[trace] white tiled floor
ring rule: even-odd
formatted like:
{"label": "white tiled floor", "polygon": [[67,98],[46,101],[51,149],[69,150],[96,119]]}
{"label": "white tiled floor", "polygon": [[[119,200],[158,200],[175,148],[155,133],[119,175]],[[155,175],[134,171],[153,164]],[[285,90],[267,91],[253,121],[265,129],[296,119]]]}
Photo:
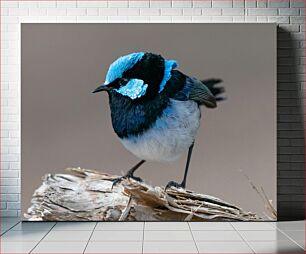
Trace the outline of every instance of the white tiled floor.
{"label": "white tiled floor", "polygon": [[65,241],[72,242],[87,242],[89,239],[92,233],[92,231],[55,231],[51,230],[44,238],[43,241],[56,242],[63,242],[61,241],[67,242]]}
{"label": "white tiled floor", "polygon": [[17,218],[1,218],[1,253],[117,253],[246,253],[305,253],[305,221],[281,222],[259,222],[255,223],[245,222],[162,222],[82,222],[27,222],[21,223]]}
{"label": "white tiled floor", "polygon": [[111,242],[89,242],[89,243],[84,253],[96,253],[94,254],[101,253],[142,253],[142,241],[135,242],[123,241],[119,241],[115,242],[113,241]]}
{"label": "white tiled floor", "polygon": [[49,253],[47,254],[54,253],[83,253],[84,250],[87,244],[87,242],[72,242],[66,241],[56,242],[47,242],[43,241],[38,244],[38,246],[30,253]]}
{"label": "white tiled floor", "polygon": [[170,230],[172,231],[162,230],[157,230],[155,231],[144,231],[144,241],[188,241],[193,241],[192,235],[190,231],[178,231]]}
{"label": "white tiled floor", "polygon": [[136,241],[138,242],[143,240],[143,231],[129,231],[125,230],[127,231],[94,231],[90,240],[98,242],[99,241],[115,241],[113,242],[120,241]]}
{"label": "white tiled floor", "polygon": [[197,245],[200,253],[253,253],[252,249],[248,246],[248,244],[242,241],[224,242],[217,241],[219,242],[213,241],[215,242],[197,242]]}
{"label": "white tiled floor", "polygon": [[193,231],[193,234],[195,241],[220,241],[224,242],[231,241],[242,241],[242,239],[240,235],[235,231]]}
{"label": "white tiled floor", "polygon": [[242,236],[244,240],[249,241],[278,241],[287,240],[287,237],[281,232],[277,230],[263,231],[258,230],[256,231],[251,231],[247,230],[245,231],[240,231],[240,235]]}
{"label": "white tiled floor", "polygon": [[173,253],[198,253],[197,248],[195,242],[191,241],[184,241],[182,242],[178,241],[170,242],[172,241],[158,242],[151,242],[145,241],[143,247],[143,253]]}

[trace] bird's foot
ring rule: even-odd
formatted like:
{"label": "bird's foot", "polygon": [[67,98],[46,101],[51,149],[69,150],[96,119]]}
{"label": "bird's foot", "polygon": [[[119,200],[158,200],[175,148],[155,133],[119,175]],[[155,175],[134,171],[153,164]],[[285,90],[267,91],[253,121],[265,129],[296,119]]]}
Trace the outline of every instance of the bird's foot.
{"label": "bird's foot", "polygon": [[119,183],[123,180],[124,180],[125,177],[123,176],[120,177],[112,179],[112,190],[113,188],[113,187]]}
{"label": "bird's foot", "polygon": [[112,188],[116,185],[122,181],[126,179],[133,179],[139,182],[143,182],[143,180],[139,177],[135,176],[132,174],[126,174],[126,175],[116,178],[113,179],[112,182],[113,180]]}
{"label": "bird's foot", "polygon": [[178,183],[174,181],[170,181],[170,183],[169,181],[165,188],[165,190],[166,190],[171,187],[174,186],[172,187],[179,188],[185,188],[185,184],[183,183]]}

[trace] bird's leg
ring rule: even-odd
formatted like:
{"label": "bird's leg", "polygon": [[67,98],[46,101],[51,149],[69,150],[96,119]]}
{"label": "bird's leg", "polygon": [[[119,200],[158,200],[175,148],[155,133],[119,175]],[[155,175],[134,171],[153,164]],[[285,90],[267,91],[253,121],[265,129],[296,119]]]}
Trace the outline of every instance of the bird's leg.
{"label": "bird's leg", "polygon": [[186,164],[185,168],[184,177],[181,183],[179,183],[172,181],[168,182],[167,186],[166,184],[166,189],[170,188],[172,186],[179,188],[179,187],[184,188],[186,187],[186,183],[188,172],[190,161],[194,145],[194,143],[192,143],[192,144],[189,148],[187,158]]}
{"label": "bird's leg", "polygon": [[113,186],[120,182],[124,179],[127,178],[131,178],[137,181],[142,182],[142,179],[139,177],[134,176],[134,172],[146,161],[144,160],[142,160],[139,162],[129,170],[128,171],[124,176],[113,179]]}
{"label": "bird's leg", "polygon": [[124,177],[128,178],[132,178],[138,181],[142,182],[142,179],[139,177],[134,176],[134,172],[146,161],[144,160],[142,160],[134,166],[129,170],[128,171],[124,176]]}
{"label": "bird's leg", "polygon": [[193,144],[189,147],[187,159],[185,169],[183,181],[182,181],[181,185],[184,189],[186,187],[186,183],[188,171],[190,162],[193,149],[194,145],[194,143],[191,143]]}

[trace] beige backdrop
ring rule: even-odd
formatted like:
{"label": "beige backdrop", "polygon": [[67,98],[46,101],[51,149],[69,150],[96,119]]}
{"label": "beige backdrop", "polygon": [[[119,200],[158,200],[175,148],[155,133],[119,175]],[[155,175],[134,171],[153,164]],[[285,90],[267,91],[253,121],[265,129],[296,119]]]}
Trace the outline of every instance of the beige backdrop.
{"label": "beige backdrop", "polygon": [[[112,128],[107,94],[92,94],[91,91],[104,80],[109,64],[119,56],[136,51],[148,51],[160,53],[165,57],[178,60],[180,71],[202,79],[211,78],[222,78],[226,89],[227,102],[220,103],[219,108],[212,110],[203,107],[201,125],[195,144],[187,186],[196,191],[217,196],[238,205],[247,210],[263,213],[263,203],[239,170],[244,171],[256,185],[263,187],[269,197],[276,205],[276,26],[272,24],[22,24],[22,194],[22,213],[29,207],[31,195],[40,184],[42,176],[47,173],[63,172],[66,167],[80,167],[98,169],[117,174],[126,171],[139,160],[122,147]],[[164,185],[170,180],[182,180],[186,156],[173,164],[157,163],[147,163],[139,170],[138,175],[154,185]]]}

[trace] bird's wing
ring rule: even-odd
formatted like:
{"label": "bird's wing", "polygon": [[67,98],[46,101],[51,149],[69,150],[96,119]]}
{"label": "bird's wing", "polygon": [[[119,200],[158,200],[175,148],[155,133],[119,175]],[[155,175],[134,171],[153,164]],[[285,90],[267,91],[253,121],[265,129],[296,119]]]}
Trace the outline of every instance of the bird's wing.
{"label": "bird's wing", "polygon": [[167,96],[176,100],[184,101],[188,100],[192,100],[196,102],[200,105],[204,105],[209,108],[215,108],[217,105],[217,101],[225,100],[225,98],[219,95],[224,92],[224,88],[222,86],[216,87],[215,85],[221,82],[223,80],[217,79],[199,80],[195,78],[188,76],[177,70],[172,70],[170,80],[168,81],[164,91],[161,93],[165,93]]}
{"label": "bird's wing", "polygon": [[192,80],[187,80],[187,82],[190,82],[190,90],[188,95],[188,99],[193,100],[199,103],[200,105],[203,104],[207,107],[210,108],[215,108],[217,105],[216,98],[207,86],[205,85],[200,81],[196,79],[190,79]]}

